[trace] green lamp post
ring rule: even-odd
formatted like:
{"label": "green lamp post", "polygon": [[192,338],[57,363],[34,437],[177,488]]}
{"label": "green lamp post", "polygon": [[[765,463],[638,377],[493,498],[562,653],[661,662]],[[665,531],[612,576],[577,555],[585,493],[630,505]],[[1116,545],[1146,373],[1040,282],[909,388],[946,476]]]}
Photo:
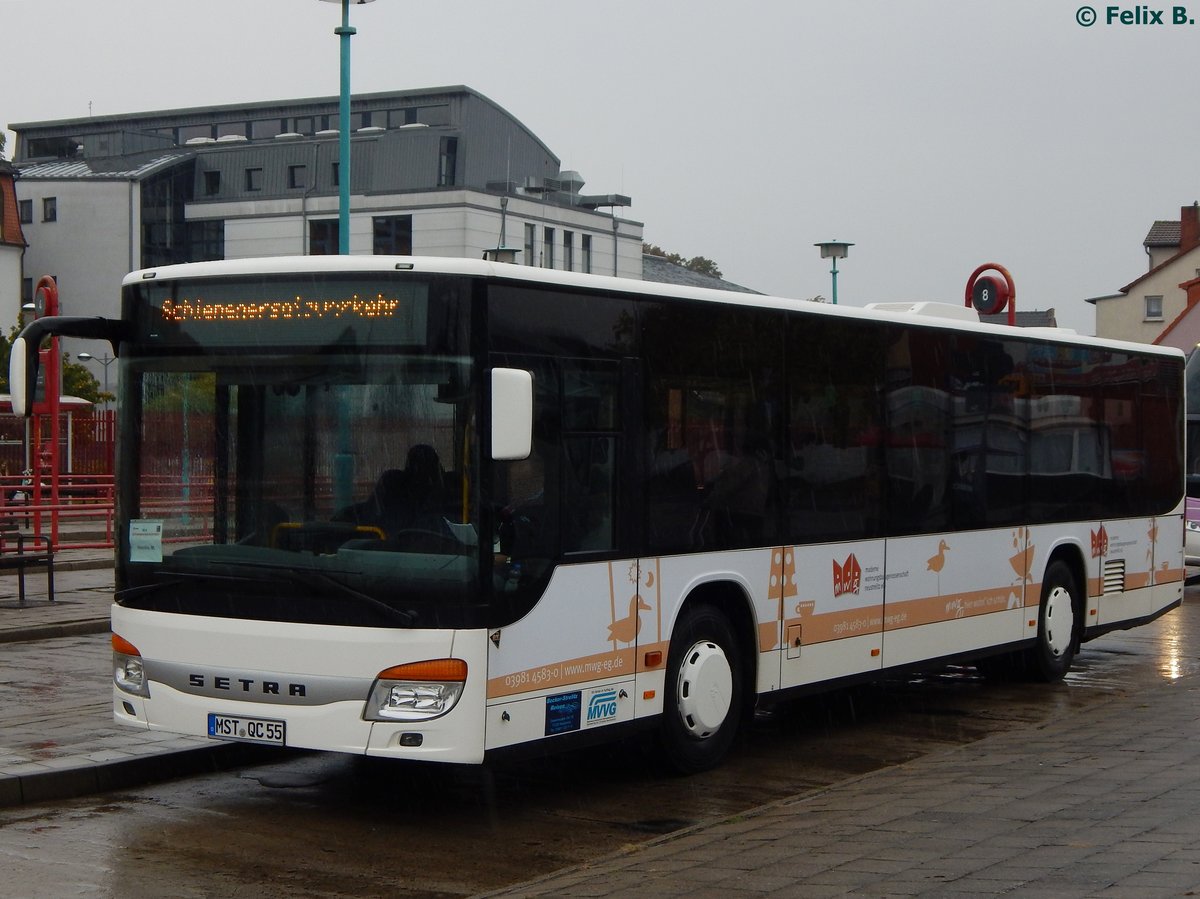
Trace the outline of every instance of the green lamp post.
{"label": "green lamp post", "polygon": [[821,258],[829,258],[833,259],[831,272],[832,280],[832,304],[837,304],[837,260],[845,258],[848,254],[848,249],[855,244],[834,240],[813,244],[821,249]]}
{"label": "green lamp post", "polygon": [[339,186],[339,255],[348,255],[350,232],[349,220],[351,171],[350,156],[350,45],[350,38],[357,32],[349,23],[349,6],[364,4],[374,0],[322,0],[341,4],[342,14],[341,26],[334,30],[340,39],[340,77],[338,178]]}

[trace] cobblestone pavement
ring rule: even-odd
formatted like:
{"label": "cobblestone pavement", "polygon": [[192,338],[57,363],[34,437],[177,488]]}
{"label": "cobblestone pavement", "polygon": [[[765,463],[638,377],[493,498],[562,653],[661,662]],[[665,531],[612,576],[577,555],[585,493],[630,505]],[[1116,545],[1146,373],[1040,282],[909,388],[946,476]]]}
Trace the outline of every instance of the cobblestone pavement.
{"label": "cobblestone pavement", "polygon": [[1117,697],[1097,707],[1068,714],[1043,726],[1027,726],[850,780],[812,794],[788,798],[743,815],[695,827],[631,848],[626,852],[488,895],[602,897],[626,896],[757,897],[768,896],[959,897],[1000,895],[1062,899],[1069,897],[1168,897],[1200,895],[1200,676],[1192,675]]}
{"label": "cobblestone pavement", "polygon": [[111,551],[67,551],[55,555],[55,602],[49,600],[45,575],[28,571],[26,605],[17,602],[16,574],[0,576],[0,807],[87,794],[196,770],[211,770],[221,753],[236,754],[237,746],[116,726],[112,720],[109,621],[113,584]]}
{"label": "cobblestone pavement", "polygon": [[[638,845],[627,851],[488,895],[493,896],[804,896],[969,896],[1008,893],[1025,897],[1139,897],[1200,895],[1200,674],[1185,673],[1039,725],[1027,725],[968,744]],[[66,553],[56,569],[56,602],[49,602],[43,576],[29,573],[27,605],[17,605],[15,577],[0,577],[0,806],[74,796],[216,767],[222,752],[232,756],[240,746],[118,728],[111,720],[108,624],[113,572],[102,556]]]}

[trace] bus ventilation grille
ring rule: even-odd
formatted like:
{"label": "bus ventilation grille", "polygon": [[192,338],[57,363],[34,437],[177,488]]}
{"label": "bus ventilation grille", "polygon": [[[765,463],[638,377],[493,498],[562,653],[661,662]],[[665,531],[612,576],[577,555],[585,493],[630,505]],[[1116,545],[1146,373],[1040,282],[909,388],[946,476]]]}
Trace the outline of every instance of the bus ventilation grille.
{"label": "bus ventilation grille", "polygon": [[1104,579],[1103,590],[1104,594],[1117,593],[1123,592],[1125,585],[1125,559],[1104,561]]}

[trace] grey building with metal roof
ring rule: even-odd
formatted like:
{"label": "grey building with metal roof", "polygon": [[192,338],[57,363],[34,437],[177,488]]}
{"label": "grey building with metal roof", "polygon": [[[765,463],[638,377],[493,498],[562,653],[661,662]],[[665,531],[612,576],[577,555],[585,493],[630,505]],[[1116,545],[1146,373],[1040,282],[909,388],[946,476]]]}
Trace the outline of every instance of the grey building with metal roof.
{"label": "grey building with metal roof", "polygon": [[[182,261],[337,252],[339,178],[337,96],[10,124],[17,137],[14,159],[22,226],[28,242],[23,271],[26,290],[44,273],[58,277],[65,313],[117,314],[120,279],[128,270]],[[586,194],[579,173],[562,170],[559,158],[517,118],[483,95],[463,85],[356,95],[352,101],[350,249],[352,253],[478,256],[501,245],[518,250],[518,263],[642,279],[642,223],[620,216],[631,198],[617,194]],[[15,321],[16,309],[0,309],[0,317]]]}

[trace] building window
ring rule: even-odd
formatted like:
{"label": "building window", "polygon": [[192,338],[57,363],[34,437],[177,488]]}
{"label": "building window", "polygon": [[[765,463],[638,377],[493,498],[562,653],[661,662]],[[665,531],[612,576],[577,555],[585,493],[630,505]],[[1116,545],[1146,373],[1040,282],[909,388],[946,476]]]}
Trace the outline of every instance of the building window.
{"label": "building window", "polygon": [[260,166],[253,168],[247,168],[245,171],[245,189],[248,191],[261,191],[263,187],[263,170]]}
{"label": "building window", "polygon": [[592,273],[592,235],[581,235],[581,271],[587,273]]}
{"label": "building window", "polygon": [[563,271],[574,271],[574,232],[564,230],[563,235]]}
{"label": "building window", "polygon": [[1145,296],[1145,321],[1163,321],[1163,296]]}
{"label": "building window", "polygon": [[416,108],[406,108],[389,110],[387,114],[387,128],[397,128],[409,124],[417,123]]}
{"label": "building window", "polygon": [[442,137],[440,147],[438,177],[438,186],[452,186],[456,185],[457,153],[458,137]]}
{"label": "building window", "polygon": [[400,215],[398,216],[373,217],[373,255],[412,255],[412,215]]}
{"label": "building window", "polygon": [[187,261],[187,247],[184,208],[199,188],[196,165],[194,161],[148,177],[142,181],[140,210],[141,232],[140,259],[141,267],[150,267]]}
{"label": "building window", "polygon": [[535,253],[536,225],[527,223],[524,227],[525,236],[524,239],[524,264],[529,265],[537,265],[537,258]]}
{"label": "building window", "polygon": [[187,261],[194,262],[220,260],[225,259],[224,240],[224,220],[204,220],[186,222]]}
{"label": "building window", "polygon": [[339,222],[336,218],[310,221],[309,226],[309,255],[337,255],[339,251]]}
{"label": "building window", "polygon": [[306,178],[306,165],[290,165],[288,168],[288,187],[292,189],[304,188],[307,187]]}
{"label": "building window", "polygon": [[53,222],[57,220],[57,197],[48,197],[43,199],[43,222]]}
{"label": "building window", "polygon": [[34,288],[33,279],[30,277],[22,279],[21,290],[21,300],[23,306],[33,302],[33,292]]}
{"label": "building window", "polygon": [[545,227],[543,237],[543,246],[542,267],[553,269],[555,266],[555,249],[554,245],[555,235],[555,229],[549,227]]}
{"label": "building window", "polygon": [[432,126],[443,126],[451,124],[450,109],[449,105],[442,105],[423,107],[419,107],[415,110],[416,116],[416,122]]}
{"label": "building window", "polygon": [[33,201],[29,199],[18,201],[19,217],[20,224],[30,224],[33,220]]}
{"label": "building window", "polygon": [[332,162],[332,185],[336,187],[340,185],[340,177],[339,162]]}
{"label": "building window", "polygon": [[178,129],[177,144],[184,145],[190,140],[201,138],[212,139],[214,136],[214,129],[212,124],[205,124],[203,125],[183,126]]}
{"label": "building window", "polygon": [[286,130],[286,120],[276,119],[267,119],[265,120],[255,120],[250,123],[250,138],[258,140],[272,138]]}
{"label": "building window", "polygon": [[220,189],[221,175],[220,170],[210,170],[204,172],[204,192],[206,196],[213,196],[219,193]]}
{"label": "building window", "polygon": [[46,138],[42,139],[33,139],[29,141],[26,155],[27,159],[47,157],[68,158],[74,157],[78,153],[82,146],[77,139],[69,138]]}

